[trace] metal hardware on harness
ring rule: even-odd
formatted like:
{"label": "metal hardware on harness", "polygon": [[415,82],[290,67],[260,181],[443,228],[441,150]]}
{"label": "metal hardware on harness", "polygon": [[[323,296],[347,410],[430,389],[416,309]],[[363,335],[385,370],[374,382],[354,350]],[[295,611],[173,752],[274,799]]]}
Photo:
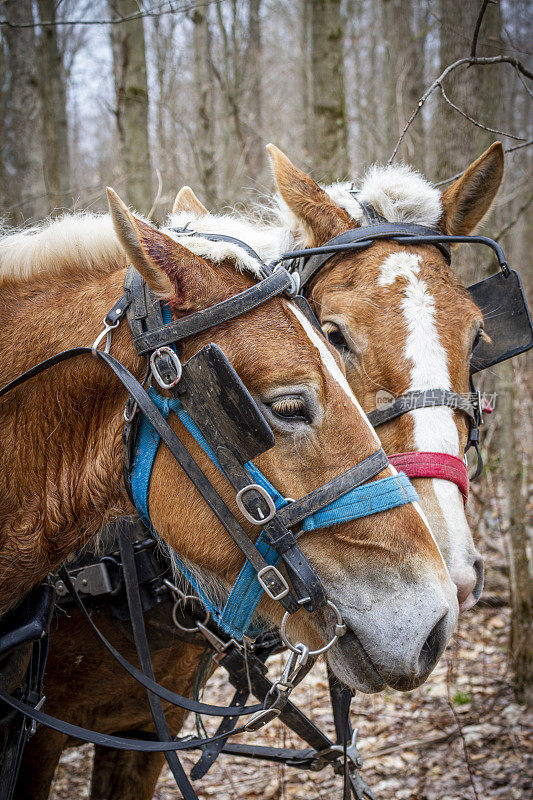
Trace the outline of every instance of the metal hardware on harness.
{"label": "metal hardware on harness", "polygon": [[[278,601],[285,597],[289,592],[289,587],[284,577],[274,565],[268,565],[257,572],[257,578],[263,589],[271,599]],[[280,585],[282,586],[281,590],[275,593],[272,587],[274,585]],[[270,587],[267,582],[265,575],[270,575]]]}
{"label": "metal hardware on harness", "polygon": [[299,641],[290,652],[286,663],[280,678],[274,682],[270,694],[278,686],[290,688],[294,688],[294,683],[301,669],[306,666],[310,654],[310,650],[308,646]]}
{"label": "metal hardware on harness", "polygon": [[[297,272],[288,272],[291,279],[291,286],[285,292],[287,296],[291,297],[295,297],[298,293],[300,289],[300,274]],[[274,273],[281,270],[285,271],[285,267],[280,263],[275,266],[272,272]]]}
{"label": "metal hardware on harness", "polygon": [[[152,375],[160,387],[167,390],[172,388],[178,384],[181,378],[182,372],[182,365],[176,353],[169,346],[161,346],[154,351],[150,356],[149,362]],[[170,360],[176,372],[176,377],[170,381],[166,381],[161,374],[157,365],[156,359],[164,357],[162,356],[167,356]]]}
{"label": "metal hardware on harness", "polygon": [[120,319],[117,319],[114,323],[109,323],[106,316],[103,320],[104,328],[95,340],[91,348],[94,357],[100,343],[105,337],[106,341],[104,349],[105,354],[110,352],[112,336],[112,331],[120,324]]}
{"label": "metal hardware on harness", "polygon": [[[171,591],[176,597],[172,611],[172,619],[175,626],[180,630],[186,633],[195,633],[200,631],[198,625],[191,627],[184,626],[178,622],[177,615],[177,610],[181,605],[185,605],[187,602],[200,604],[203,608],[203,603],[196,595],[186,594],[173,584],[166,578],[163,582]],[[202,625],[205,626],[208,622],[210,618],[210,612],[204,608],[205,616]]]}
{"label": "metal hardware on harness", "polygon": [[[322,762],[338,761],[344,754],[344,747],[339,744],[335,744],[316,753],[316,758],[317,762],[324,761]],[[358,730],[354,728],[352,735],[351,741],[346,750],[346,756],[358,770],[363,766],[363,761],[358,750],[357,743],[357,736]],[[338,764],[339,768],[343,765]]]}
{"label": "metal hardware on harness", "polygon": [[231,647],[234,647],[241,652],[243,649],[240,643],[236,639],[232,638],[226,641],[223,640],[203,623],[197,621],[197,627],[199,632],[203,635],[206,640],[213,648],[216,652],[216,654],[213,658],[214,661],[218,661]]}
{"label": "metal hardware on harness", "polygon": [[133,398],[129,397],[126,402],[123,415],[124,417],[124,421],[129,424],[133,421],[138,410],[138,406],[136,402]]}
{"label": "metal hardware on harness", "polygon": [[[69,571],[70,578],[77,591],[83,594],[94,596],[111,593],[113,588],[107,567],[103,562],[96,563]],[[64,597],[69,593],[62,579],[58,579],[55,583],[55,587],[58,597]]]}
{"label": "metal hardware on harness", "polygon": [[[336,617],[335,633],[332,639],[325,645],[318,649],[309,651],[307,656],[316,656],[326,652],[338,641],[338,639],[346,633],[347,627],[344,622],[341,614],[337,606],[331,601],[327,599],[327,604],[333,611]],[[289,639],[286,633],[286,629],[287,621],[291,615],[285,611],[280,628],[280,636],[284,645],[295,653],[300,653],[299,647],[302,643],[293,644]],[[305,603],[308,598],[299,599],[299,604]]]}
{"label": "metal hardware on harness", "polygon": [[255,731],[263,727],[274,719],[280,716],[288,701],[298,675],[306,666],[310,653],[309,648],[302,643],[297,643],[290,653],[280,678],[274,682],[265,697],[264,708],[254,714],[245,726],[247,731]]}
{"label": "metal hardware on harness", "polygon": [[[273,500],[269,493],[259,484],[254,483],[246,486],[237,492],[236,499],[237,506],[245,518],[250,522],[255,525],[261,526],[269,522],[276,514],[277,510]],[[269,511],[268,515],[257,518],[252,515],[246,508],[243,501],[243,497],[250,491],[254,491],[264,499],[267,504]],[[257,508],[258,513],[262,513],[259,505]]]}

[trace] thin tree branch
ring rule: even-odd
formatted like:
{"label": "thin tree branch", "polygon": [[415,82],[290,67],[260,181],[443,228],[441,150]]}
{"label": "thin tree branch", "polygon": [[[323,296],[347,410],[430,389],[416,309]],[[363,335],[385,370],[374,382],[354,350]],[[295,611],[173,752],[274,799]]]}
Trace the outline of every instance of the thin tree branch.
{"label": "thin tree branch", "polygon": [[[519,145],[504,149],[504,153],[510,153],[533,145],[533,138]],[[437,187],[445,185],[454,181],[460,178],[464,173],[464,169],[456,174],[449,178],[438,182],[433,185]]]}
{"label": "thin tree branch", "polygon": [[464,174],[464,170],[462,170],[462,171],[447,179],[438,182],[433,185],[437,187],[445,185],[454,181],[458,179]]}
{"label": "thin tree branch", "polygon": [[[70,20],[42,21],[33,23],[15,23],[5,20],[0,20],[0,26],[15,28],[37,28],[55,26],[80,25],[86,26],[91,25],[113,25],[120,24],[134,20],[145,18],[157,18],[165,15],[182,13],[186,14],[199,5],[195,2],[190,2],[178,7],[173,5],[172,0],[167,0],[169,7],[166,9],[161,6],[143,11],[139,11],[126,16],[107,19],[86,20],[88,19]],[[201,5],[205,7],[219,2],[219,0],[206,0]]]}
{"label": "thin tree branch", "polygon": [[499,241],[504,235],[508,233],[511,228],[515,225],[523,214],[529,207],[533,201],[533,192],[531,192],[524,202],[518,209],[513,219],[503,226],[499,232],[493,237],[495,241]]}
{"label": "thin tree branch", "polygon": [[491,0],[483,0],[483,1],[476,23],[473,36],[470,55],[472,59],[476,57],[476,53],[478,38],[483,18],[490,1]]}
{"label": "thin tree branch", "polygon": [[457,714],[453,706],[453,703],[448,696],[448,704],[452,714],[462,742],[463,749],[465,760],[469,775],[470,783],[474,794],[475,800],[479,800],[479,796],[475,784],[472,766],[465,737]]}
{"label": "thin tree branch", "polygon": [[162,179],[160,170],[156,168],[156,173],[158,181],[158,188],[151,208],[147,215],[147,219],[150,220],[158,204],[161,197],[162,191]]}
{"label": "thin tree branch", "polygon": [[428,88],[420,98],[415,109],[414,109],[402,131],[391,156],[387,163],[390,165],[393,161],[404,138],[409,128],[420,111],[428,99],[450,73],[456,69],[464,65],[486,66],[504,63],[509,63],[525,76],[533,80],[533,73],[526,69],[522,63],[514,57],[508,56],[496,56],[494,57],[479,57],[474,58],[470,57],[460,59],[447,66],[443,72],[438,77]]}
{"label": "thin tree branch", "polygon": [[520,137],[501,130],[491,128],[486,126],[472,118],[450,100],[445,91],[443,86],[439,83],[439,88],[443,98],[447,104],[474,125],[486,131],[511,138],[515,140],[523,142],[526,141],[524,137]]}
{"label": "thin tree branch", "polygon": [[533,143],[533,139],[530,139],[522,144],[514,146],[505,150],[506,153],[514,152],[515,151],[532,145]]}
{"label": "thin tree branch", "polygon": [[515,72],[516,72],[518,78],[524,87],[527,93],[532,100],[533,98],[533,92],[530,90],[525,81],[519,70],[515,68]]}

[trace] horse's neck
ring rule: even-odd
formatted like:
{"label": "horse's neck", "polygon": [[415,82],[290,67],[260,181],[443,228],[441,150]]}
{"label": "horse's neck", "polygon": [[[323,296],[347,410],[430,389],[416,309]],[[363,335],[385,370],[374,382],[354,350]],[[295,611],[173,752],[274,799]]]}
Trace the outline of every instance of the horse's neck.
{"label": "horse's neck", "polygon": [[[103,367],[88,355],[78,357],[46,372],[18,389],[0,405],[3,444],[0,454],[0,611],[95,534],[107,520],[131,510],[121,482],[121,411],[126,395]],[[117,273],[92,284],[50,288],[40,291],[26,287],[13,287],[4,294],[6,323],[0,330],[0,351],[2,358],[3,383],[47,357],[73,346],[90,345],[102,326],[102,317],[122,293],[123,273]],[[126,366],[138,374],[140,365],[134,353],[127,324],[114,334],[113,350]]]}

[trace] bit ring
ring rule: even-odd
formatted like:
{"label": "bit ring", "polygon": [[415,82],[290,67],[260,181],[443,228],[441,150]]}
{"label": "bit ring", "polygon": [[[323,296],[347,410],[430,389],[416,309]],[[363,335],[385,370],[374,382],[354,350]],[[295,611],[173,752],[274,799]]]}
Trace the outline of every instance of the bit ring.
{"label": "bit ring", "polygon": [[[318,649],[308,651],[308,657],[317,656],[329,650],[347,630],[341,614],[337,606],[331,600],[326,600],[327,604],[332,610],[336,618],[335,633],[332,639],[325,645]],[[289,612],[285,612],[280,627],[280,636],[284,645],[290,649],[293,653],[301,654],[301,643],[293,644],[289,639],[286,632],[286,624],[290,616]],[[299,604],[305,602],[310,598],[305,598],[299,600]]]}

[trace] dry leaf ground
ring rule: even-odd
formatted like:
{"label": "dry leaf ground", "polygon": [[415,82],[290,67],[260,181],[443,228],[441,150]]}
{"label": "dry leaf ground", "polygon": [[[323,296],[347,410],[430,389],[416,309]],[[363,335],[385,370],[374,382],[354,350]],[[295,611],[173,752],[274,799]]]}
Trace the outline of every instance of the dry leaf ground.
{"label": "dry leaf ground", "polygon": [[[480,484],[473,485],[469,510],[485,561],[487,579],[483,597],[497,603],[498,607],[478,606],[462,616],[452,641],[441,661],[424,686],[406,695],[393,691],[373,696],[358,695],[354,698],[352,720],[359,731],[359,748],[364,761],[363,776],[379,800],[531,800],[533,796],[533,713],[514,703],[507,658],[509,624],[506,528],[502,486],[489,469]],[[313,774],[258,762],[221,756],[197,788],[199,797],[230,800],[341,800],[341,780],[328,769]],[[84,800],[88,797],[91,763],[91,746],[66,751],[58,768],[50,800]],[[332,725],[324,666],[319,663],[292,696],[316,723],[332,735]],[[259,734],[250,734],[243,740],[267,745],[300,746],[297,738],[275,721]],[[232,694],[221,670],[212,676],[203,699],[220,704],[228,702]],[[155,800],[178,800],[179,794],[166,767],[157,786]],[[272,659],[272,675],[279,675],[281,659]],[[189,768],[198,756],[187,755],[184,760]],[[194,719],[188,719],[186,732],[194,732]],[[214,732],[216,721],[209,720],[208,732]]]}
{"label": "dry leaf ground", "polygon": [[[363,775],[379,800],[522,800],[533,797],[533,715],[514,703],[508,677],[506,652],[509,610],[481,607],[464,615],[453,641],[444,658],[425,685],[407,694],[392,692],[374,696],[357,696],[353,703],[353,722],[359,729],[359,747],[364,760]],[[199,797],[220,800],[243,800],[248,797],[266,800],[332,800],[341,797],[341,781],[329,768],[314,774],[247,760],[221,757],[198,787]],[[91,755],[91,747],[87,746],[65,752],[57,773],[51,800],[81,800],[88,797]],[[331,720],[324,667],[319,664],[295,693],[295,699],[314,721],[331,733]],[[272,745],[298,746],[298,739],[279,724],[273,723],[260,734],[248,735],[246,740]],[[204,698],[219,703],[230,698],[222,672],[216,672]],[[175,800],[179,795],[166,768],[158,784],[155,800]],[[186,764],[193,765],[195,756],[185,756]],[[274,675],[279,668],[279,658],[272,668]],[[187,727],[193,732],[192,718]]]}

